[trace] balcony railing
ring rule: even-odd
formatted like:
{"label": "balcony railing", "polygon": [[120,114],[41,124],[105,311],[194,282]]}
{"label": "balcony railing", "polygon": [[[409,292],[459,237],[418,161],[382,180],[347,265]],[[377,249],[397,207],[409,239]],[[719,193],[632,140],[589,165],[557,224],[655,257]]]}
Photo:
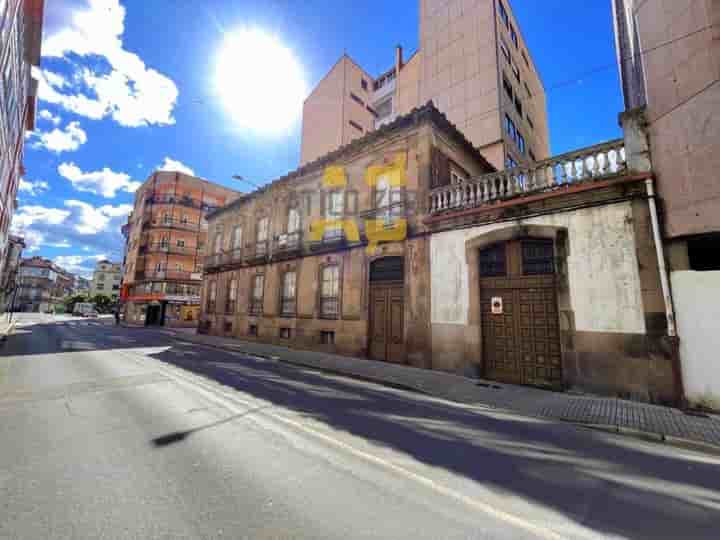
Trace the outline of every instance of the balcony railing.
{"label": "balcony railing", "polygon": [[221,259],[223,264],[241,263],[243,260],[243,249],[234,249],[227,251],[223,252]]}
{"label": "balcony railing", "polygon": [[186,221],[169,219],[165,219],[149,215],[151,216],[145,216],[143,220],[143,228],[147,228],[152,227],[196,231],[202,230],[202,226],[197,222]]}
{"label": "balcony railing", "polygon": [[[152,279],[163,280],[191,280],[197,278],[193,278],[193,272],[174,270],[139,270],[136,274],[136,280],[148,280]],[[199,276],[199,272],[195,274]]]}
{"label": "balcony railing", "polygon": [[552,191],[576,184],[601,180],[621,174],[627,170],[624,142],[620,139],[562,155],[523,167],[519,167],[486,175],[460,183],[443,186],[432,190],[430,194],[429,207],[430,213],[434,214],[488,205],[499,201],[532,194]]}
{"label": "balcony railing", "polygon": [[263,310],[263,298],[258,298],[252,297],[250,301],[248,309],[249,309],[249,314],[254,315],[258,315],[262,314]]}
{"label": "balcony railing", "polygon": [[140,252],[143,253],[161,253],[194,256],[198,254],[198,249],[189,247],[158,243],[157,243],[155,244],[149,244],[141,247]]}
{"label": "balcony railing", "polygon": [[266,258],[269,254],[269,243],[266,239],[265,241],[260,241],[251,246],[247,254],[247,260],[252,261]]}
{"label": "balcony railing", "polygon": [[158,204],[177,205],[209,211],[215,210],[218,206],[207,204],[200,200],[189,197],[185,197],[166,194],[155,194],[150,196],[146,200],[146,204]]}
{"label": "balcony railing", "polygon": [[275,238],[273,249],[273,253],[290,252],[298,250],[302,248],[301,240],[303,239],[300,231],[289,233],[284,233]]}
{"label": "balcony railing", "polygon": [[223,253],[217,253],[206,256],[204,261],[204,265],[206,269],[218,266],[222,264],[223,260]]}

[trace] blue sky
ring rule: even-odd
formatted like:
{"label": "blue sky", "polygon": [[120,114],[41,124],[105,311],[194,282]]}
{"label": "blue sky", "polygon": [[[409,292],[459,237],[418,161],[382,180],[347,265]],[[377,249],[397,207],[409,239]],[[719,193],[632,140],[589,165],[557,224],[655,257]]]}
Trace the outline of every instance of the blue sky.
{"label": "blue sky", "polygon": [[[27,140],[25,162],[27,171],[13,228],[26,236],[30,253],[46,256],[73,271],[87,274],[98,257],[120,258],[123,244],[118,230],[132,204],[133,191],[156,167],[189,168],[197,175],[243,191],[250,187],[230,179],[236,173],[260,185],[298,167],[300,120],[274,134],[259,133],[230,114],[228,101],[253,89],[257,93],[273,83],[262,72],[238,74],[219,96],[214,84],[214,64],[225,38],[241,28],[259,28],[281,41],[300,63],[308,90],[325,74],[345,50],[371,73],[380,73],[392,65],[395,45],[402,44],[408,56],[418,45],[418,0],[367,0],[363,3],[338,0],[202,0],[57,0],[47,2],[37,131]],[[620,136],[616,118],[623,105],[615,61],[610,0],[575,2],[564,0],[513,0],[511,4],[547,89],[552,153],[559,153]],[[261,61],[258,51],[235,52]]]}

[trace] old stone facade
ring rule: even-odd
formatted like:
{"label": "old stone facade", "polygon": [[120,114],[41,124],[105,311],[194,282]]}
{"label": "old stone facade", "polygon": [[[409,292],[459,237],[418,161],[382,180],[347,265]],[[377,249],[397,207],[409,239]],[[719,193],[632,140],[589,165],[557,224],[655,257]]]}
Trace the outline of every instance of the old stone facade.
{"label": "old stone facade", "polygon": [[[429,104],[209,215],[211,249],[204,276],[201,330],[213,334],[334,352],[478,376],[499,381],[609,394],[657,402],[672,402],[676,397],[675,351],[665,338],[666,323],[644,184],[651,177],[628,169],[622,139],[507,172],[496,172],[447,119]],[[356,221],[359,235],[353,240],[352,231],[318,233],[317,227],[333,205],[334,193],[342,193],[341,222]],[[403,182],[372,183],[373,171],[391,171],[401,166]],[[377,230],[372,222],[379,217],[385,220],[383,242],[371,250]],[[405,237],[387,236],[387,230],[397,230],[406,221]]]}

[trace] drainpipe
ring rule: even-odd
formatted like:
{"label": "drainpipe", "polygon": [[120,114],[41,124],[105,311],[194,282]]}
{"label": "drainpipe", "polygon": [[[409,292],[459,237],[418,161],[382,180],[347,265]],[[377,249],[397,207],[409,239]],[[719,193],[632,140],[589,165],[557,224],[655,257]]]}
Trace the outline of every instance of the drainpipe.
{"label": "drainpipe", "polygon": [[645,180],[651,219],[654,240],[658,262],[658,267],[665,307],[667,322],[667,331],[669,337],[677,337],[674,312],[670,290],[668,276],[659,228],[658,214],[653,179],[650,178]]}

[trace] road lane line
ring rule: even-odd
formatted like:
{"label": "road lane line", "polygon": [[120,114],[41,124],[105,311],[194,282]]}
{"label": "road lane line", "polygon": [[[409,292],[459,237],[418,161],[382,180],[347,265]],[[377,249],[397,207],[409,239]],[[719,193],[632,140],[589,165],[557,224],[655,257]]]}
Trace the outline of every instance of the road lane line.
{"label": "road lane line", "polygon": [[[249,415],[245,418],[257,421],[257,416],[267,416],[284,424],[311,435],[362,459],[380,466],[426,487],[444,496],[448,497],[497,519],[522,529],[545,539],[556,540],[567,540],[567,538],[553,530],[505,511],[491,504],[480,501],[449,488],[427,477],[400,466],[334,438],[300,422],[290,419],[267,410],[264,410],[257,415]],[[257,406],[234,396],[229,396],[221,387],[217,388],[203,381],[194,380],[197,375],[191,378],[160,367],[168,377],[174,379],[178,384],[203,395],[208,400],[227,409],[234,414],[240,414],[246,412],[236,405],[241,404],[246,407]],[[274,429],[270,426],[263,425],[267,429]]]}

